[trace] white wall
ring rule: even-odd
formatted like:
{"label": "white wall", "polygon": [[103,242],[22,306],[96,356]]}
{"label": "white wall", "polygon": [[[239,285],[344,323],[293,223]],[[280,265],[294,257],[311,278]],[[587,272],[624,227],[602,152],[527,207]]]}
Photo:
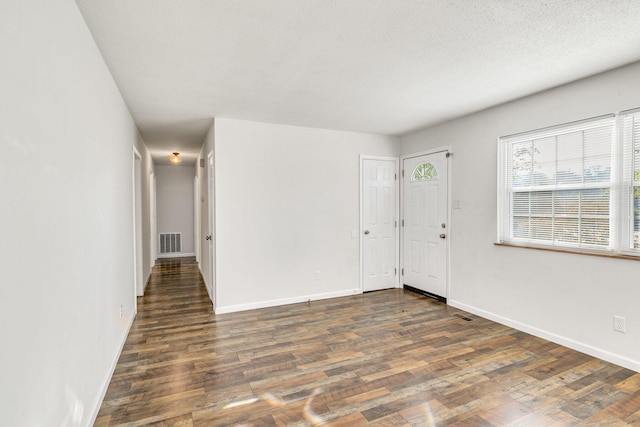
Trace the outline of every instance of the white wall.
{"label": "white wall", "polygon": [[62,426],[89,425],[98,407],[134,315],[132,181],[132,154],[139,135],[130,115],[74,2],[58,1],[21,0],[0,2],[0,144],[4,160],[0,172],[0,236],[0,341],[2,348],[0,367],[0,412],[3,426]]}
{"label": "white wall", "polygon": [[[156,165],[156,185],[157,227],[158,233],[182,232],[182,252],[184,256],[195,256],[194,235],[194,188],[195,166]],[[159,257],[166,256],[159,253]]]}
{"label": "white wall", "polygon": [[[640,371],[640,262],[634,261],[495,246],[497,224],[496,155],[497,137],[640,106],[640,63],[632,65],[408,135],[402,137],[402,153],[407,154],[444,145],[452,145],[452,199],[461,201],[462,209],[452,210],[450,303],[631,368]],[[613,315],[625,316],[627,320],[627,334],[612,331]]]}
{"label": "white wall", "polygon": [[[223,312],[355,293],[359,291],[359,238],[351,238],[351,231],[359,229],[359,154],[394,156],[399,154],[399,140],[393,137],[277,125],[218,118],[215,123],[217,266],[217,312]],[[316,271],[320,271],[320,281],[314,281]]]}

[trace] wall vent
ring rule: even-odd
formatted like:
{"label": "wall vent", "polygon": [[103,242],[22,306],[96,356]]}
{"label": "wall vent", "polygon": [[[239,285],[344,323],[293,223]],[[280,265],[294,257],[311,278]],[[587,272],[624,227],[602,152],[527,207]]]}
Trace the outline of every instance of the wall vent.
{"label": "wall vent", "polygon": [[172,233],[160,233],[159,238],[160,254],[169,254],[180,253],[182,252],[181,245],[181,232],[174,232]]}

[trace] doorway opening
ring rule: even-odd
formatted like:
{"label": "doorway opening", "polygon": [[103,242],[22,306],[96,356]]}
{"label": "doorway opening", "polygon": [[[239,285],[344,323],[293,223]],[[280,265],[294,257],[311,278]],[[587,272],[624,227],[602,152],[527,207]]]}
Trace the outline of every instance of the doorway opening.
{"label": "doorway opening", "polygon": [[[142,226],[142,163],[140,154],[134,147],[133,158],[133,209],[134,261],[134,277],[135,295],[140,296],[144,295],[143,269]],[[137,305],[133,305],[135,306],[137,311]]]}

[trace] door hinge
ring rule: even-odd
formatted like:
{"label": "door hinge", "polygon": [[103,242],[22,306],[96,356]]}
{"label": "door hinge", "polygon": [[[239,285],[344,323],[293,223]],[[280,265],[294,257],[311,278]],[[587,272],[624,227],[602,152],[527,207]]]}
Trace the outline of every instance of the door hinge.
{"label": "door hinge", "polygon": [[404,226],[405,224],[404,223],[404,219],[402,219],[401,222],[401,226],[405,227]]}
{"label": "door hinge", "polygon": [[394,226],[396,229],[398,224],[397,221],[394,221]]}
{"label": "door hinge", "polygon": [[404,177],[404,170],[402,170],[402,177]]}
{"label": "door hinge", "polygon": [[394,174],[394,180],[397,180],[397,174]]}
{"label": "door hinge", "polygon": [[401,271],[402,276],[404,276],[404,268],[402,268]]}
{"label": "door hinge", "polygon": [[397,268],[394,268],[394,275],[397,275]]}

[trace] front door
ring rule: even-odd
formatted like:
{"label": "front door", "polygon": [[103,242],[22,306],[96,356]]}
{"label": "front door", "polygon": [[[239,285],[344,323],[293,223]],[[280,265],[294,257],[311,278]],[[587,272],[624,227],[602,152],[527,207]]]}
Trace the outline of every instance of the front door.
{"label": "front door", "polygon": [[442,298],[447,298],[447,248],[446,241],[449,232],[447,224],[448,212],[448,174],[447,151],[403,159],[403,192],[404,196],[403,209],[403,284]]}
{"label": "front door", "polygon": [[397,159],[385,159],[365,158],[362,162],[361,178],[362,186],[362,222],[361,226],[363,251],[362,269],[363,279],[363,292],[391,288],[397,286],[396,274],[397,270],[397,207]]}

